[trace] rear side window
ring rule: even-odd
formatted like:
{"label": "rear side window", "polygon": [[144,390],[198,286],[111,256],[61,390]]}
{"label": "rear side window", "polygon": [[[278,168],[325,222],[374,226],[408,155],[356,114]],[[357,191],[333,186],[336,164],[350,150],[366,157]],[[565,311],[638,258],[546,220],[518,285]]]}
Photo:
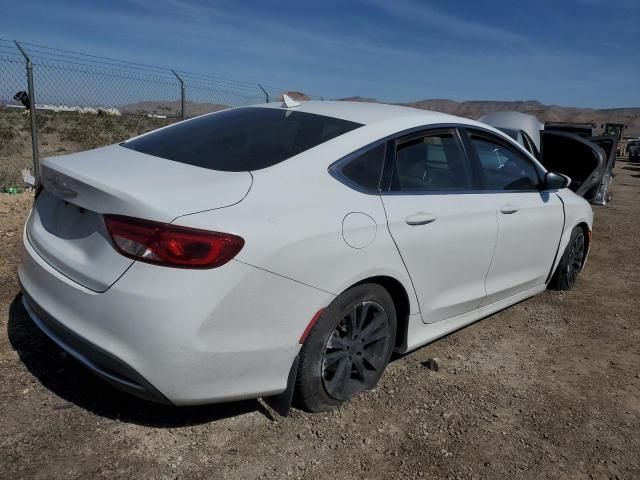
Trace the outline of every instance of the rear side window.
{"label": "rear side window", "polygon": [[346,182],[355,187],[356,189],[371,193],[378,192],[385,156],[386,144],[382,143],[344,162],[339,162],[336,170],[333,166],[331,172],[339,172]]}
{"label": "rear side window", "polygon": [[363,125],[331,117],[295,111],[269,108],[240,108],[216,113],[171,126],[124,143],[124,147],[147,154],[208,169],[233,172],[240,171],[258,170],[272,166]]}
{"label": "rear side window", "polygon": [[453,134],[447,133],[432,134],[400,144],[397,148],[395,161],[392,174],[390,191],[440,191],[469,189],[471,185],[471,180],[461,151]]}

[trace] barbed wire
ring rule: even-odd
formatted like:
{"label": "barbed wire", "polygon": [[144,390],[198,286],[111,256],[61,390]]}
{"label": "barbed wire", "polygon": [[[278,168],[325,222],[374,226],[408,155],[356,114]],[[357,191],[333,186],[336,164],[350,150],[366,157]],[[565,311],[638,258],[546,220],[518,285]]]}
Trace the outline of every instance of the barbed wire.
{"label": "barbed wire", "polygon": [[[36,106],[37,142],[42,156],[63,154],[118,142],[161,126],[186,118],[226,108],[281,100],[283,93],[298,91],[248,81],[236,80],[215,75],[179,70],[132,61],[89,54],[28,42],[20,42],[21,47],[33,63],[33,89]],[[28,93],[29,89],[26,71],[26,60],[14,41],[0,38],[0,191],[7,186],[22,184],[21,170],[32,166],[31,133],[28,96],[15,96],[20,92]],[[317,96],[304,95],[309,99],[323,99]]]}

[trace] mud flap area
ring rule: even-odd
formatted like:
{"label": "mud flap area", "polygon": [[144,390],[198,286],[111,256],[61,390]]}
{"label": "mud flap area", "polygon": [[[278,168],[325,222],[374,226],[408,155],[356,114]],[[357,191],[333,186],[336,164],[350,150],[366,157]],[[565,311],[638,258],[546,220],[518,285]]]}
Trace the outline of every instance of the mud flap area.
{"label": "mud flap area", "polygon": [[295,386],[299,362],[299,354],[295,358],[289,373],[287,383],[287,387],[285,391],[278,395],[263,398],[265,403],[278,414],[284,417],[288,416],[291,408]]}

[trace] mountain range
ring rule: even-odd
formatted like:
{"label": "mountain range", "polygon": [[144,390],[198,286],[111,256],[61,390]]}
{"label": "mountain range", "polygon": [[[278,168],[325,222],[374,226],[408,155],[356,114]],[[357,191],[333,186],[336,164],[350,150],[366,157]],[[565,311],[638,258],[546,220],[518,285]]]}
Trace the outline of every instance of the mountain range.
{"label": "mountain range", "polygon": [[[534,100],[522,101],[468,101],[460,102],[444,99],[426,99],[417,101],[399,104],[405,106],[436,111],[473,119],[477,119],[487,113],[498,111],[516,111],[533,115],[541,121],[553,121],[583,123],[594,123],[598,127],[608,122],[617,123],[624,123],[627,127],[624,132],[624,136],[640,136],[640,108],[625,108],[597,109],[559,106],[555,105],[546,105]],[[340,100],[351,101],[377,102],[377,99],[360,97],[348,97]]]}
{"label": "mountain range", "polygon": [[[623,123],[627,125],[623,135],[636,137],[640,136],[640,108],[623,108],[601,109],[570,107],[554,105],[546,105],[534,100],[522,101],[468,101],[458,102],[446,99],[427,99],[412,102],[397,104],[405,106],[436,111],[473,119],[477,119],[487,113],[498,111],[516,111],[534,115],[541,121],[554,121],[584,123],[593,123],[598,127],[608,122]],[[158,101],[146,101],[119,107],[123,113],[148,113],[168,115],[177,115],[180,110],[180,102]],[[185,106],[189,117],[228,108],[222,104],[187,101]],[[376,99],[357,96],[339,99],[344,101],[379,102]],[[296,98],[303,100],[308,98],[303,94],[296,92]],[[287,92],[293,96],[293,92]]]}

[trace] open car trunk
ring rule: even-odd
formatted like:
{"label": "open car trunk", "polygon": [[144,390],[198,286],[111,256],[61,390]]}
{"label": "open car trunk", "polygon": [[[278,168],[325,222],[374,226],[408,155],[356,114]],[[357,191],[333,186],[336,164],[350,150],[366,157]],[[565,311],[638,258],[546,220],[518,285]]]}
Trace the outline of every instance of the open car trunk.
{"label": "open car trunk", "polygon": [[542,150],[541,155],[541,161],[548,170],[569,176],[572,180],[569,188],[591,202],[595,201],[607,170],[608,156],[604,149],[596,143],[571,133],[549,130],[542,130],[541,135]]}
{"label": "open car trunk", "polygon": [[247,194],[253,182],[250,172],[223,172],[184,164],[148,155],[118,146],[109,146],[83,153],[45,159],[42,164],[42,191],[36,200],[27,224],[26,233],[29,243],[45,262],[67,277],[89,289],[98,292],[106,291],[134,261],[116,252],[104,220],[103,214],[116,214],[169,223],[182,215],[229,206],[240,202]]}

